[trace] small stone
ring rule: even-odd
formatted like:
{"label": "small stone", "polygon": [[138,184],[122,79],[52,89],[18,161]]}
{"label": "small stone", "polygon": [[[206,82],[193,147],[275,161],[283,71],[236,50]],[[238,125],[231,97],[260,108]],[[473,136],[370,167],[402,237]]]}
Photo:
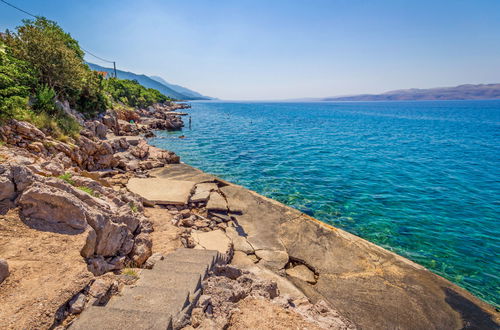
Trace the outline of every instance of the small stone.
{"label": "small stone", "polygon": [[69,303],[69,312],[72,314],[78,314],[82,312],[84,310],[86,301],[86,296],[82,293],[78,293],[77,295],[73,297]]}
{"label": "small stone", "polygon": [[152,269],[156,263],[157,262],[164,259],[164,256],[160,253],[157,252],[152,255],[152,256],[148,258],[144,265],[144,268],[148,269]]}
{"label": "small stone", "polygon": [[0,283],[1,283],[8,277],[10,273],[9,268],[7,261],[0,259]]}
{"label": "small stone", "polygon": [[194,308],[191,313],[191,325],[195,328],[196,328],[200,325],[204,318],[204,312],[202,308]]}
{"label": "small stone", "polygon": [[198,301],[198,306],[199,306],[205,310],[210,304],[211,306],[211,296],[209,295],[201,295]]}
{"label": "small stone", "polygon": [[301,264],[294,267],[286,270],[286,274],[291,277],[293,277],[309,283],[314,284],[316,283],[316,280],[314,272],[310,270],[307,266]]}
{"label": "small stone", "polygon": [[192,227],[195,223],[192,218],[187,218],[182,220],[180,221],[182,222],[180,222],[182,226],[187,227]]}

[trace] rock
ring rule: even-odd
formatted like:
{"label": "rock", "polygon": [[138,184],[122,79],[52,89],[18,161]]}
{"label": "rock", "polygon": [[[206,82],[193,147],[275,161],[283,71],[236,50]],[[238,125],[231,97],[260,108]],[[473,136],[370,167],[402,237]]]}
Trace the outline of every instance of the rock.
{"label": "rock", "polygon": [[69,312],[72,314],[78,314],[82,312],[84,310],[86,301],[86,297],[83,293],[79,293],[69,301]]}
{"label": "rock", "polygon": [[88,228],[87,231],[86,241],[84,246],[80,252],[81,256],[85,258],[89,258],[90,257],[94,254],[97,241],[97,235],[94,229],[92,228]]}
{"label": "rock", "polygon": [[194,222],[195,223],[192,217],[187,218],[183,219],[180,222],[182,226],[186,227],[190,227],[194,226]]}
{"label": "rock", "polygon": [[204,228],[209,226],[210,222],[206,220],[200,219],[199,219],[194,222],[194,226],[198,228]]}
{"label": "rock", "polygon": [[213,272],[216,276],[224,276],[233,280],[237,279],[242,275],[242,271],[238,268],[234,266],[228,265],[220,265],[216,266]]}
{"label": "rock", "polygon": [[156,263],[156,262],[164,259],[164,256],[160,253],[157,252],[153,254],[147,260],[144,264],[144,268],[148,269],[152,269]]}
{"label": "rock", "polygon": [[241,251],[247,254],[253,254],[254,250],[245,237],[240,235],[236,229],[236,228],[232,227],[228,227],[226,230],[226,234],[231,240],[233,245],[233,249],[236,251]]}
{"label": "rock", "polygon": [[146,158],[148,156],[150,147],[145,140],[141,140],[137,146],[130,149],[130,153],[136,157],[142,159]]}
{"label": "rock", "polygon": [[107,126],[101,123],[97,123],[95,129],[96,136],[100,139],[105,139],[106,137],[107,130]]}
{"label": "rock", "polygon": [[2,283],[10,274],[9,267],[7,261],[0,259],[0,283]]}
{"label": "rock", "polygon": [[0,200],[8,199],[12,199],[16,195],[14,183],[7,177],[3,176],[0,176]]}
{"label": "rock", "polygon": [[145,263],[148,258],[152,255],[152,242],[150,236],[147,234],[142,233],[136,236],[133,248],[129,255],[136,265],[140,266]]}
{"label": "rock", "polygon": [[192,312],[191,313],[191,325],[195,328],[196,328],[203,322],[204,316],[204,310],[201,308],[193,308]]}
{"label": "rock", "polygon": [[210,304],[211,306],[211,297],[208,295],[201,295],[198,301],[198,306],[200,306],[204,311]]}
{"label": "rock", "polygon": [[307,266],[303,265],[298,265],[294,267],[289,269],[286,269],[286,273],[287,275],[298,279],[309,283],[314,284],[316,283],[316,280],[314,272],[310,270]]}
{"label": "rock", "polygon": [[287,253],[282,251],[262,250],[256,250],[255,253],[260,259],[259,264],[264,266],[274,271],[282,270],[289,260],[289,257]]}
{"label": "rock", "polygon": [[227,211],[227,204],[225,198],[218,192],[211,192],[210,195],[209,200],[206,207],[208,211]]}
{"label": "rock", "polygon": [[89,289],[89,304],[95,305],[99,305],[106,302],[109,297],[114,284],[109,278],[97,278],[91,285]]}
{"label": "rock", "polygon": [[98,276],[103,274],[114,269],[114,265],[113,265],[109,263],[101,256],[94,256],[96,257],[89,258],[87,259],[88,269],[91,272],[95,275]]}
{"label": "rock", "polygon": [[90,216],[88,211],[83,202],[73,195],[67,192],[43,184],[28,188],[22,195],[18,202],[21,207],[21,212],[23,216],[29,217],[38,220],[44,221],[50,224],[58,225],[62,225],[71,229],[82,230],[86,228],[88,224],[87,221]]}

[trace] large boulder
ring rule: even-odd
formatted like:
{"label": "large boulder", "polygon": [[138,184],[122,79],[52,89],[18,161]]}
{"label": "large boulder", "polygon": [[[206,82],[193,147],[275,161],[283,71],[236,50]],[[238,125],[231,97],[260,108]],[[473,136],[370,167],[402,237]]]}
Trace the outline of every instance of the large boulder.
{"label": "large boulder", "polygon": [[46,185],[33,185],[24,192],[18,202],[21,207],[21,214],[26,217],[56,225],[63,225],[58,228],[64,228],[68,227],[77,230],[85,230],[91,217],[95,217],[95,215],[91,214],[85,204],[72,194]]}

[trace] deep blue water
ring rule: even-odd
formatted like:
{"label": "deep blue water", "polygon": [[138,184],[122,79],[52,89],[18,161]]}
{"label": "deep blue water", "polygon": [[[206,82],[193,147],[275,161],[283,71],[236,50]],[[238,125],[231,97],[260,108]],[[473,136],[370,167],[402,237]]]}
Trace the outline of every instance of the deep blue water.
{"label": "deep blue water", "polygon": [[[296,208],[325,222],[344,229],[409,258],[471,291],[497,307],[500,302],[500,101],[427,101],[423,102],[304,103],[243,103],[203,102],[191,104],[192,130],[185,117],[186,128],[181,132],[161,132],[151,142],[160,147],[175,151],[184,162],[244,186]],[[186,139],[178,138],[182,133]]]}

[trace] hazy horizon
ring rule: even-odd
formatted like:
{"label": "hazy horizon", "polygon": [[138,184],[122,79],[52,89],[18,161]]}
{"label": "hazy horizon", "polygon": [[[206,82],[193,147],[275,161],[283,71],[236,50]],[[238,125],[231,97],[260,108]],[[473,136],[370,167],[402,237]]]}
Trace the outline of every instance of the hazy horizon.
{"label": "hazy horizon", "polygon": [[[41,15],[56,21],[88,50],[101,57],[116,61],[118,69],[141,74],[160,76],[169,82],[184,86],[206,95],[226,100],[280,100],[382,93],[391,90],[453,86],[465,84],[498,83],[500,75],[500,46],[497,32],[500,28],[500,2],[483,0],[472,2],[442,1],[438,4],[431,1],[407,2],[388,0],[375,3],[367,1],[281,1],[265,2],[219,1],[215,3],[203,1],[178,2],[146,1],[68,2],[57,0],[44,2],[11,0],[11,3],[37,15]],[[0,30],[12,29],[28,16],[0,3]],[[108,64],[87,55],[86,60],[104,66]]]}

